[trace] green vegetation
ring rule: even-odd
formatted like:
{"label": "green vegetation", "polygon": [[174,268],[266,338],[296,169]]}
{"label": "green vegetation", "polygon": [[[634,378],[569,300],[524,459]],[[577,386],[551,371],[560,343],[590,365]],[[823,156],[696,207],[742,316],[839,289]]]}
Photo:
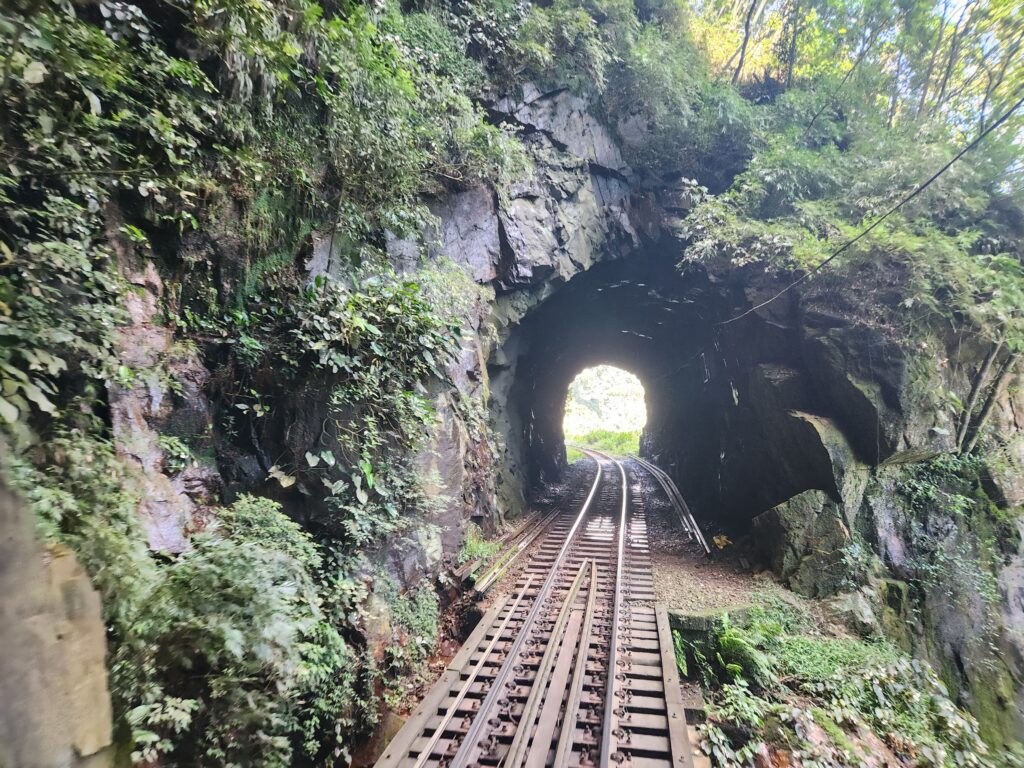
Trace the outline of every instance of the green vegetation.
{"label": "green vegetation", "polygon": [[501,548],[500,542],[485,539],[477,525],[471,524],[467,528],[465,540],[459,552],[458,559],[459,565],[478,560],[486,563],[498,554]]}
{"label": "green vegetation", "polygon": [[354,688],[359,670],[354,651],[335,628],[351,605],[338,600],[339,575],[326,568],[327,554],[270,500],[244,496],[222,513],[223,526],[193,538],[191,550],[170,561],[149,549],[139,528],[137,478],[117,459],[109,446],[76,430],[51,440],[52,459],[47,477],[22,459],[13,463],[10,476],[54,535],[74,548],[102,593],[111,644],[110,675],[115,704],[131,729],[135,760],[146,762],[172,751],[183,760],[247,763],[257,755],[264,765],[291,765],[296,752],[315,756],[344,750],[337,726],[349,727],[373,711],[360,711]]}
{"label": "green vegetation", "polygon": [[[976,595],[981,597],[989,617],[984,628],[991,631],[1002,600],[996,572],[1003,551],[1013,547],[1019,536],[1014,520],[998,510],[984,494],[981,475],[985,466],[985,459],[977,455],[940,454],[926,462],[908,467],[901,473],[896,484],[896,490],[906,504],[908,533],[915,545],[906,565],[908,578],[921,601],[927,595],[942,594],[951,601],[970,601]],[[956,533],[971,532],[973,536],[942,534],[942,527],[950,523]]]}
{"label": "green vegetation", "polygon": [[598,429],[613,431],[638,431],[644,427],[647,418],[643,386],[637,377],[621,369],[606,365],[583,369],[570,383],[566,398],[563,425],[565,434],[571,436],[582,435]]}
{"label": "green vegetation", "polygon": [[[423,300],[417,281],[394,276],[379,249],[382,229],[408,234],[430,218],[422,195],[525,171],[529,161],[514,137],[487,122],[472,98],[484,84],[483,66],[464,52],[479,29],[468,18],[348,5],[325,7],[304,0],[186,3],[157,15],[131,3],[106,1],[93,6],[27,2],[8,5],[0,15],[3,49],[0,203],[0,420],[16,453],[8,474],[32,504],[45,534],[71,544],[101,590],[111,630],[111,682],[120,731],[143,762],[278,765],[320,762],[346,754],[351,733],[376,719],[378,678],[386,673],[388,696],[426,655],[436,631],[437,600],[429,586],[391,600],[398,637],[382,670],[362,651],[360,553],[403,525],[402,517],[427,504],[410,462],[434,416],[426,384],[442,379],[464,309],[440,304],[443,317]],[[150,552],[137,513],[144,483],[114,451],[105,400],[111,388],[131,388],[151,376],[180,392],[166,359],[152,372],[131,369],[129,342],[118,337],[131,296],[144,303],[157,274],[165,284],[156,319],[172,325],[180,346],[214,369],[215,435],[160,435],[166,473],[182,472],[196,462],[193,446],[215,439],[222,456],[272,422],[295,390],[324,387],[329,416],[317,441],[280,457],[268,472],[283,494],[299,490],[325,509],[299,528],[270,501],[246,497],[214,516],[216,524],[176,557]],[[313,232],[327,232],[343,273],[307,284],[299,268]],[[191,247],[210,232],[234,244],[226,250]],[[424,276],[428,286],[456,280],[450,270]],[[154,276],[130,286],[123,275],[149,268]],[[473,403],[457,397],[456,405],[480,422]],[[451,301],[468,294],[440,290]]]}
{"label": "green vegetation", "polygon": [[[640,431],[615,432],[607,430],[595,430],[582,435],[568,436],[565,438],[574,444],[584,448],[590,448],[617,456],[638,455],[639,448]],[[569,461],[584,457],[582,453],[573,449],[569,449]]]}
{"label": "green vegetation", "polygon": [[[450,264],[398,276],[383,253],[388,236],[417,236],[433,221],[425,200],[480,184],[502,189],[541,162],[485,107],[528,80],[581,93],[616,135],[638,176],[680,183],[689,208],[684,269],[711,259],[784,271],[807,269],[900,198],[1011,103],[1022,76],[1020,4],[991,0],[968,5],[960,22],[934,4],[828,2],[702,3],[695,10],[673,0],[516,2],[317,3],[310,0],[198,0],[156,7],[118,0],[85,3],[15,0],[0,10],[0,224],[0,413],[11,481],[32,505],[43,534],[71,545],[101,591],[109,627],[111,680],[119,729],[140,763],[310,765],[346,756],[352,733],[373,724],[381,691],[389,699],[428,656],[436,634],[437,597],[428,584],[406,591],[375,575],[392,615],[396,640],[383,663],[364,651],[367,555],[429,507],[412,461],[433,421],[436,393],[448,396],[482,442],[488,441],[481,405],[446,387],[446,364],[482,291]],[[1022,196],[1018,114],[971,156],[845,255],[841,269],[876,262],[891,275],[904,335],[942,323],[1021,350],[1024,288],[1015,218]],[[301,499],[301,526],[270,500],[249,496],[208,511],[211,524],[178,555],[150,550],[138,511],[146,478],[115,444],[110,405],[127,391],[161,382],[170,393],[185,391],[169,355],[140,363],[125,325],[155,304],[152,324],[172,330],[177,351],[198,357],[209,370],[215,421],[203,434],[168,433],[159,438],[167,474],[259,453],[297,392],[313,393],[326,411],[305,445],[289,446],[261,465],[281,499]],[[806,648],[762,627],[725,630],[705,664],[724,685],[720,705],[752,728],[777,710],[749,689],[808,654],[821,666],[787,673],[826,686],[825,671],[862,652],[843,646]],[[921,745],[975,750],[970,723],[951,714],[926,671],[901,669],[869,678],[885,695],[872,726],[919,721],[937,736],[908,731]],[[863,687],[827,695],[820,709],[838,728],[863,715],[875,691]],[[633,427],[586,433],[578,441],[614,453],[636,452],[639,431]],[[311,282],[302,265],[327,251],[331,268]],[[912,507],[931,491],[907,485]],[[930,695],[909,702],[910,680]],[[945,505],[971,493],[943,490]]]}
{"label": "green vegetation", "polygon": [[761,744],[787,751],[814,765],[857,765],[876,749],[864,736],[871,731],[898,757],[933,766],[993,766],[997,764],[979,735],[976,721],[953,704],[944,686],[926,662],[912,660],[886,642],[822,636],[809,614],[776,598],[765,597],[740,621],[730,622],[727,616],[707,633],[675,632],[676,650],[682,673],[700,680],[711,694],[708,723],[702,727],[703,747],[719,765],[750,765]]}
{"label": "green vegetation", "polygon": [[[570,384],[566,398],[563,427],[566,442],[578,446],[606,452],[613,455],[635,455],[639,453],[640,436],[647,419],[643,387],[638,378],[621,369],[606,364],[582,370]],[[571,446],[567,451],[568,461],[573,462],[582,458],[584,454]]]}
{"label": "green vegetation", "polygon": [[[693,240],[683,266],[719,259],[740,267],[756,263],[788,270],[805,270],[819,264],[846,241],[891,208],[1015,102],[1021,79],[1022,9],[999,1],[966,5],[962,14],[950,6],[924,2],[902,6],[854,3],[822,4],[792,1],[749,4],[716,2],[704,5],[693,21],[693,34],[707,48],[711,67],[755,92],[761,90],[772,105],[759,111],[760,126],[749,162],[726,192],[699,203],[685,224]],[[1023,274],[1013,226],[1001,211],[1021,209],[1020,142],[1021,112],[872,233],[850,248],[831,269],[848,273],[867,263],[874,264],[899,285],[903,301],[887,320],[899,325],[903,339],[949,322],[1020,350],[1024,342],[1020,313]]]}
{"label": "green vegetation", "polygon": [[396,706],[407,693],[405,682],[409,677],[420,675],[436,644],[439,630],[439,603],[437,593],[430,586],[425,586],[411,593],[401,594],[394,581],[383,574],[378,574],[376,582],[386,601],[400,641],[387,646],[385,662],[380,671],[380,682],[383,686],[385,703],[392,707]]}

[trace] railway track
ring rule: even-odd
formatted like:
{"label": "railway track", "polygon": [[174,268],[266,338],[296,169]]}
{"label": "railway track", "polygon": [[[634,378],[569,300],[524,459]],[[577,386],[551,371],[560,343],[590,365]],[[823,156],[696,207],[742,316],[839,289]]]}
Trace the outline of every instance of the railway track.
{"label": "railway track", "polygon": [[543,527],[536,550],[512,589],[498,596],[449,666],[376,763],[375,768],[563,768],[567,766],[638,766],[642,768],[694,768],[694,752],[689,740],[666,610],[655,602],[643,505],[622,462],[595,451],[585,451],[595,463],[591,482],[570,494]]}
{"label": "railway track", "polygon": [[700,544],[706,554],[710,554],[710,548],[690,510],[674,482],[668,474],[652,463],[635,455],[632,460],[645,469],[660,486],[676,512],[685,535]]}

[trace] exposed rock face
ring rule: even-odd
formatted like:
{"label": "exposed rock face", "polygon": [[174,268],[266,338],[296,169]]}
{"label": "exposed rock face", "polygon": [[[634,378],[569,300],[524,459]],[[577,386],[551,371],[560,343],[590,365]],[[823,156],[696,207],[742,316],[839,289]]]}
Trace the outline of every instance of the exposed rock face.
{"label": "exposed rock face", "polygon": [[[464,192],[434,206],[442,221],[437,249],[498,289],[489,321],[497,340],[488,357],[492,424],[505,443],[498,469],[500,506],[514,512],[530,488],[557,475],[565,461],[561,426],[566,386],[587,365],[610,362],[633,371],[645,385],[649,420],[642,444],[674,476],[703,522],[742,532],[753,524],[769,563],[797,592],[834,599],[834,610],[864,634],[880,631],[938,664],[995,741],[1024,734],[1019,716],[1022,642],[1021,556],[1015,543],[998,559],[985,555],[976,532],[953,520],[929,533],[984,561],[996,576],[1000,593],[994,625],[977,585],[961,583],[962,601],[907,590],[907,563],[920,555],[905,516],[886,513],[899,496],[883,465],[916,462],[954,448],[959,416],[936,394],[948,390],[965,401],[985,351],[948,338],[910,349],[882,315],[885,307],[897,308],[902,266],[881,261],[864,264],[842,289],[814,281],[739,321],[719,324],[776,292],[785,278],[751,268],[709,263],[680,275],[675,265],[686,248],[687,185],[666,179],[651,189],[627,168],[608,133],[586,113],[587,105],[564,91],[543,94],[527,86],[521,99],[505,99],[495,109],[522,127],[538,162],[534,176],[490,197],[481,192]],[[988,469],[989,496],[1008,509],[1024,500],[1024,455],[1020,388],[1011,383],[999,395],[990,425],[1006,459]],[[910,634],[906,629],[920,598],[926,609]],[[985,641],[970,638],[970,629],[985,625]]]}
{"label": "exposed rock face", "polygon": [[755,539],[775,572],[784,578],[793,590],[810,597],[825,597],[838,593],[850,575],[844,565],[844,551],[851,541],[851,534],[844,521],[841,507],[821,491],[810,490],[804,492],[753,519],[753,528]]}
{"label": "exposed rock face", "polygon": [[470,189],[434,203],[432,210],[439,222],[438,232],[431,230],[425,233],[428,245],[428,252],[431,257],[445,256],[466,266],[475,281],[482,283],[487,283],[497,278],[501,256],[496,194],[491,190],[483,186]]}
{"label": "exposed rock face", "polygon": [[[494,117],[517,127],[534,161],[532,172],[502,189],[461,188],[427,202],[437,223],[409,240],[384,232],[383,243],[401,274],[450,262],[472,279],[480,293],[464,313],[461,352],[448,368],[458,393],[433,392],[438,419],[416,463],[433,503],[397,537],[366,557],[365,572],[381,567],[405,589],[432,578],[456,555],[471,518],[486,526],[518,510],[535,484],[556,476],[566,463],[561,426],[566,388],[580,368],[609,362],[633,371],[645,385],[649,415],[643,451],[672,473],[703,523],[736,532],[757,530],[767,561],[795,590],[827,598],[863,632],[881,631],[939,663],[996,740],[1023,735],[1024,626],[1024,554],[1017,539],[987,553],[984,532],[956,520],[931,520],[927,536],[987,562],[998,591],[995,624],[981,585],[962,582],[957,602],[909,587],[920,552],[917,527],[898,503],[897,468],[954,447],[959,424],[945,391],[966,400],[986,349],[960,339],[933,339],[930,347],[908,349],[878,308],[898,306],[899,264],[868,262],[839,290],[825,279],[809,281],[761,310],[738,317],[748,307],[775,294],[788,278],[755,265],[705,264],[676,268],[687,247],[686,217],[698,179],[639,179],[624,161],[612,133],[590,113],[587,102],[563,89],[545,93],[530,85],[491,106]],[[251,447],[220,460],[220,471],[197,465],[172,473],[156,434],[171,425],[193,436],[210,430],[210,409],[203,390],[210,373],[189,352],[176,349],[156,313],[162,280],[112,231],[126,277],[136,287],[122,341],[132,363],[149,371],[167,360],[184,391],[175,396],[157,375],[111,388],[110,400],[118,449],[147,472],[145,518],[153,548],[182,552],[220,488],[277,495],[296,518],[317,514],[315,495],[298,486],[284,496],[265,481],[277,455],[301,456],[323,433],[331,381],[314,380],[288,394],[247,438]],[[1023,399],[1020,377],[995,394],[990,433],[1004,448],[986,470],[986,493],[1004,512],[1024,503]],[[231,293],[250,267],[228,228],[185,239],[179,254],[185,262],[207,253],[218,265],[219,289]],[[343,249],[329,233],[314,233],[302,264],[308,279],[345,272]],[[394,635],[386,601],[371,593],[362,609],[368,654],[379,657]],[[501,450],[495,460],[483,424],[466,417],[466,403],[488,413]],[[646,125],[626,121],[618,135],[642,143]],[[906,629],[918,601],[926,607],[911,636]],[[971,630],[986,625],[983,642]]]}
{"label": "exposed rock face", "polygon": [[[197,526],[203,506],[212,503],[220,484],[219,475],[210,467],[191,466],[174,473],[168,471],[165,452],[160,442],[160,433],[205,435],[211,427],[210,409],[204,387],[210,375],[194,351],[175,347],[172,330],[163,323],[164,284],[152,260],[141,258],[118,230],[119,213],[112,209],[108,215],[110,240],[117,254],[121,273],[133,288],[125,294],[129,321],[118,329],[119,355],[124,364],[140,373],[134,381],[110,384],[108,393],[115,446],[120,456],[139,469],[142,486],[139,512],[152,550],[179,553],[188,549],[188,530]],[[177,395],[171,391],[170,377],[178,383]]]}
{"label": "exposed rock face", "polygon": [[39,768],[100,768],[113,765],[111,704],[107,686],[105,629],[98,596],[72,552],[60,545],[44,550],[32,537],[32,514],[10,493],[0,478],[0,588],[5,598],[0,604],[0,690],[6,692],[0,704],[0,765]]}

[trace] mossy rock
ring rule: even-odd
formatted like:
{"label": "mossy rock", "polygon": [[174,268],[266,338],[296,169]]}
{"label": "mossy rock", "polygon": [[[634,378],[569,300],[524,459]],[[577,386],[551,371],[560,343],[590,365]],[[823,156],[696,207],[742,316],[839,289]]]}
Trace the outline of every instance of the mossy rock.
{"label": "mossy rock", "polygon": [[725,620],[735,624],[741,624],[747,621],[752,606],[744,605],[723,609],[708,609],[703,611],[687,612],[671,609],[667,611],[671,627],[685,633],[707,633],[721,626]]}
{"label": "mossy rock", "polygon": [[909,617],[910,602],[909,587],[905,582],[891,579],[883,579],[876,584],[876,594],[878,598],[879,612],[879,621],[883,634],[903,651],[911,653],[914,647],[912,628]]}

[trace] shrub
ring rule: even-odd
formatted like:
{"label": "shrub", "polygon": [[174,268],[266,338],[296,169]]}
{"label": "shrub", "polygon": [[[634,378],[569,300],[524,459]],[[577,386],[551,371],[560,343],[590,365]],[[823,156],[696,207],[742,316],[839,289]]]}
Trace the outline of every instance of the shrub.
{"label": "shrub", "polygon": [[[710,697],[709,722],[701,727],[704,748],[720,765],[749,764],[761,744],[770,742],[823,765],[844,764],[858,760],[856,752],[871,742],[860,742],[861,730],[870,728],[897,753],[931,766],[990,766],[987,747],[979,736],[977,722],[954,705],[934,671],[926,662],[913,660],[887,643],[813,635],[811,618],[797,607],[763,594],[759,603],[735,626],[727,619],[700,636],[675,634],[677,660],[683,674],[702,679]],[[811,724],[818,724],[829,739],[825,744],[810,745],[804,736]]]}

